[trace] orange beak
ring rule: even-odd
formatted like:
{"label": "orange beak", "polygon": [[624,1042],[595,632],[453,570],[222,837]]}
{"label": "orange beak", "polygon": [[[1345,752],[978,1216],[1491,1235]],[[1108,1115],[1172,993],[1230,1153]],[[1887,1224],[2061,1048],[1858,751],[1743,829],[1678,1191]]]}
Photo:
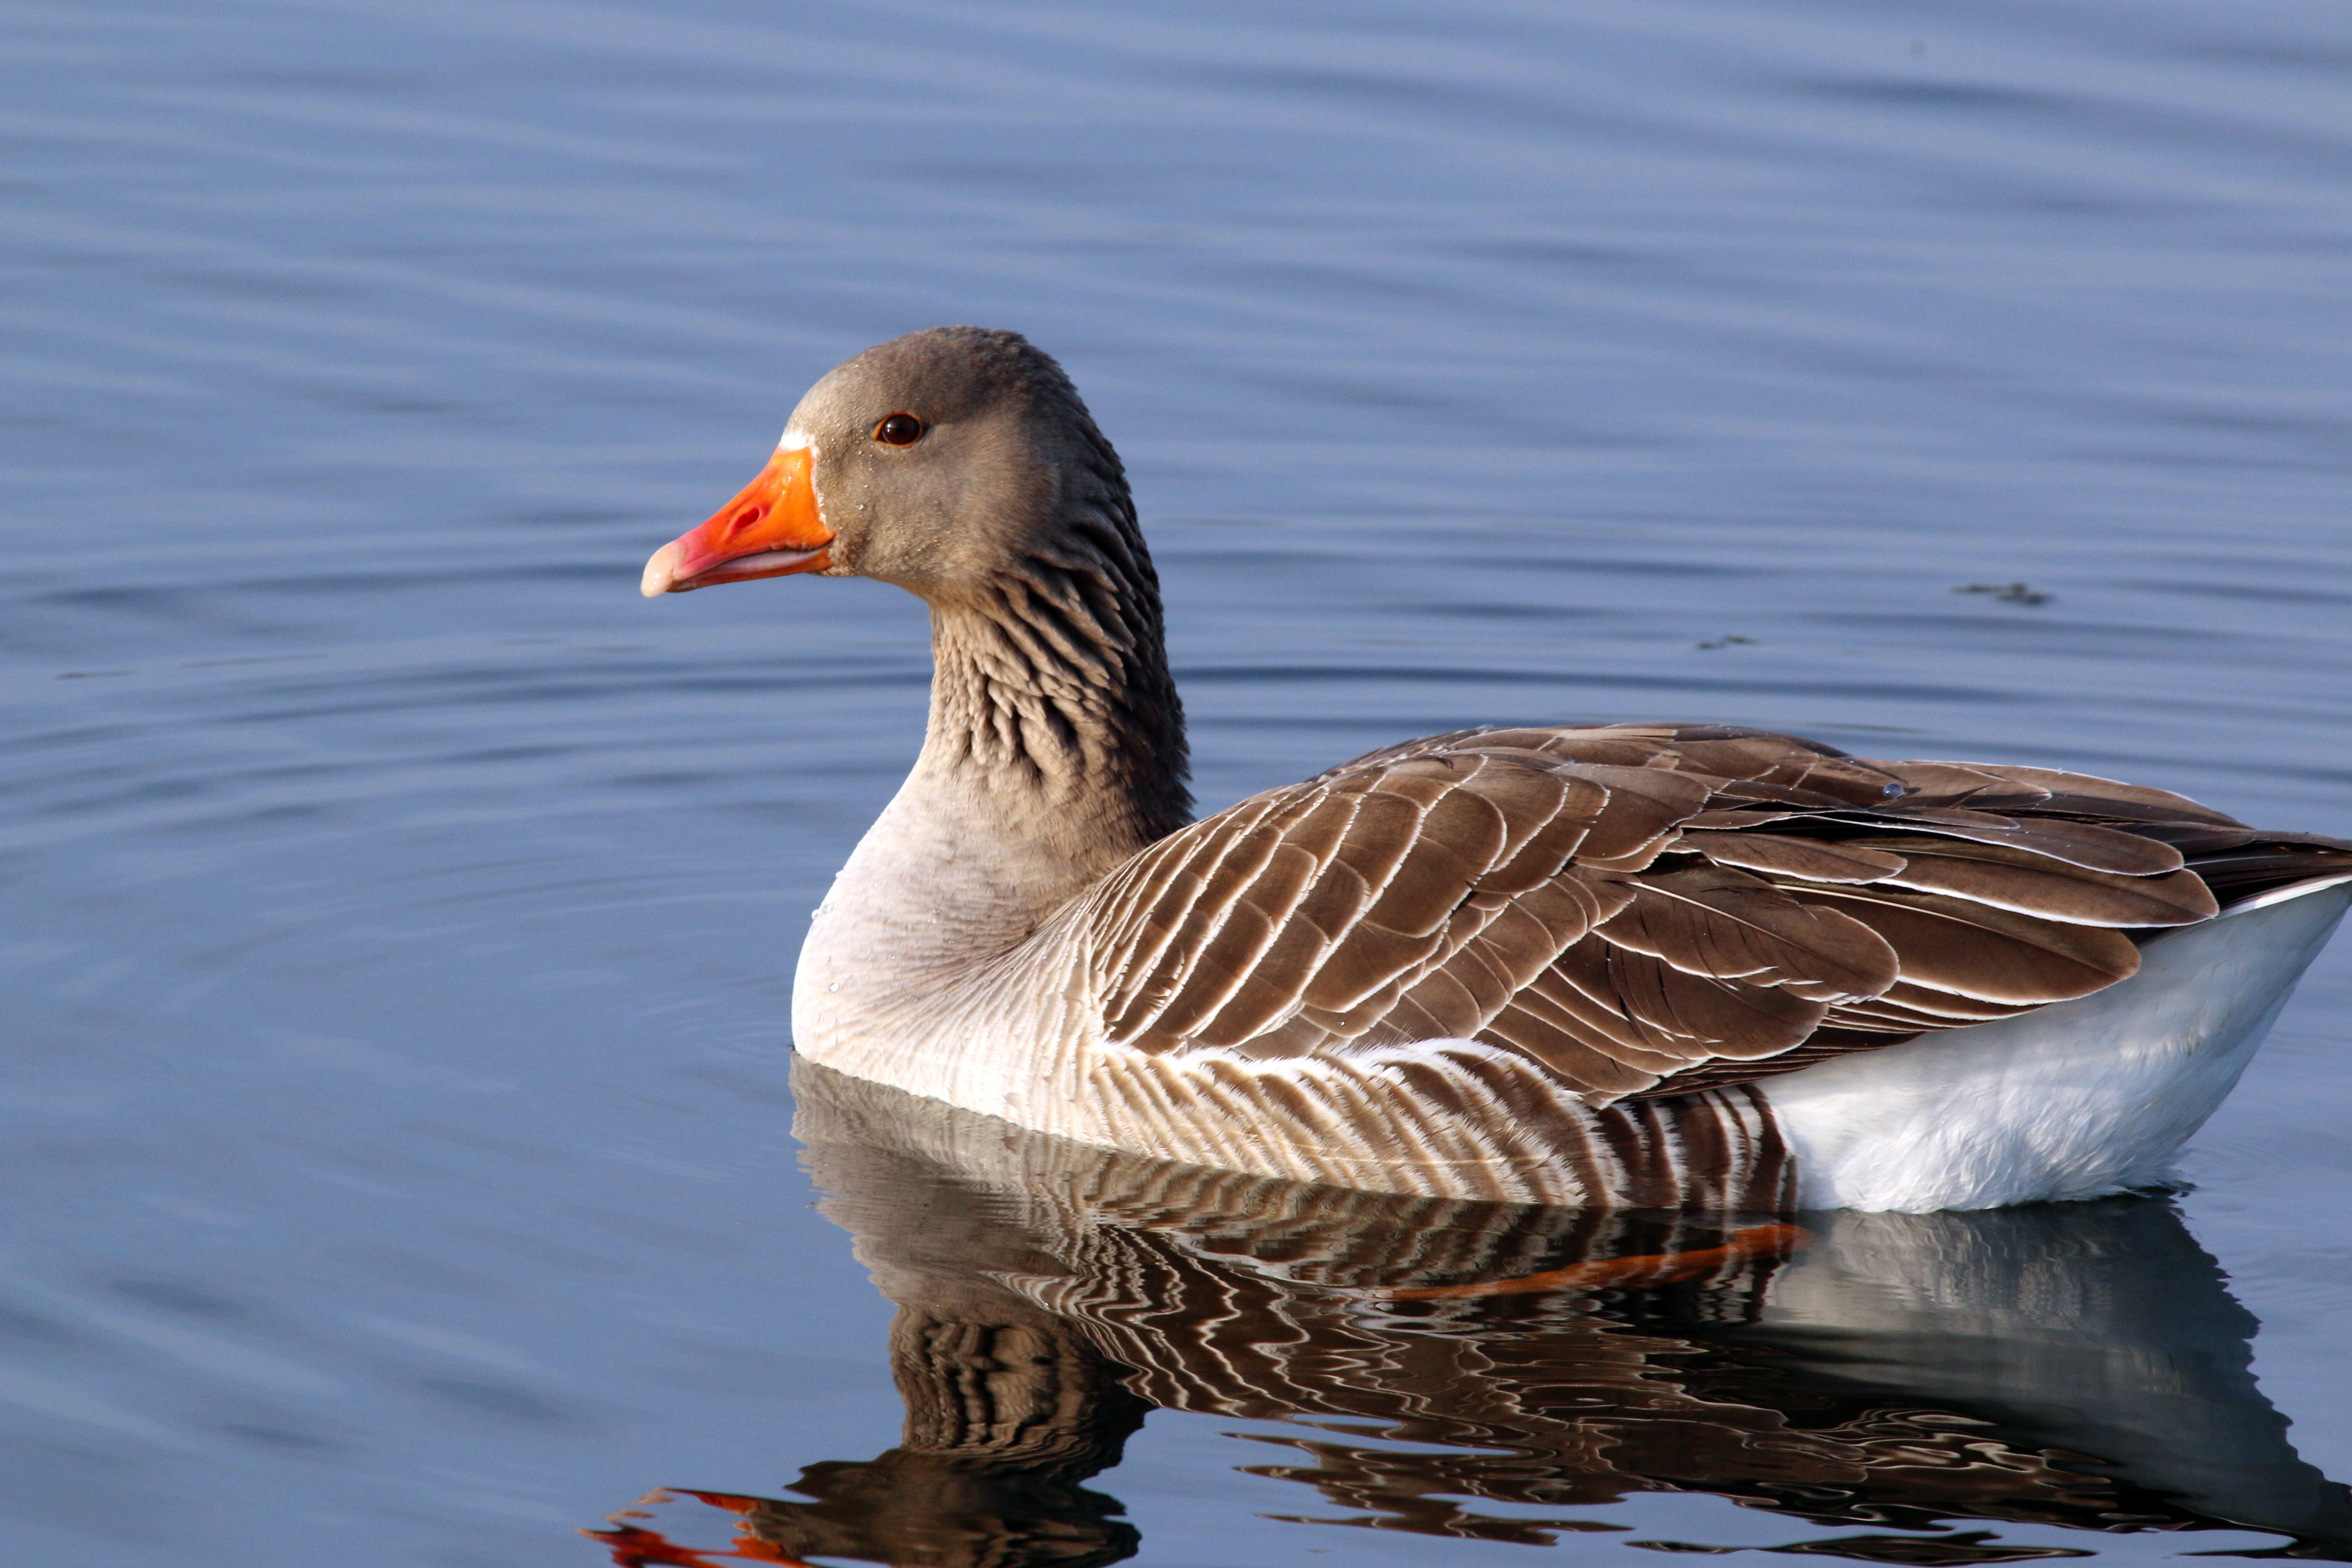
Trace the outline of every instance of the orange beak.
{"label": "orange beak", "polygon": [[813,449],[804,447],[776,452],[761,474],[708,521],[657,551],[647,563],[640,587],[646,597],[727,583],[822,570],[832,565],[825,549],[835,537],[821,520],[812,478]]}

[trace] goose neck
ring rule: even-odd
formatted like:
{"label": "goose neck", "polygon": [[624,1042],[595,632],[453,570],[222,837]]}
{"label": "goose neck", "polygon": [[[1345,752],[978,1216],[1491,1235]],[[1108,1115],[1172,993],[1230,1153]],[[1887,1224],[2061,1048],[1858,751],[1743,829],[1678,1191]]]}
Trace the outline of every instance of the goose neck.
{"label": "goose neck", "polygon": [[1031,559],[974,593],[932,604],[934,672],[928,734],[910,784],[946,792],[971,833],[1055,870],[1047,879],[1085,883],[1190,818],[1183,715],[1165,658],[1156,584]]}
{"label": "goose neck", "polygon": [[1134,575],[1035,563],[971,593],[932,600],[934,672],[928,736],[914,769],[837,879],[803,962],[804,974],[855,975],[859,988],[907,997],[929,994],[1020,944],[1058,907],[1190,816],[1183,716],[1165,659],[1157,593],[1146,557]]}

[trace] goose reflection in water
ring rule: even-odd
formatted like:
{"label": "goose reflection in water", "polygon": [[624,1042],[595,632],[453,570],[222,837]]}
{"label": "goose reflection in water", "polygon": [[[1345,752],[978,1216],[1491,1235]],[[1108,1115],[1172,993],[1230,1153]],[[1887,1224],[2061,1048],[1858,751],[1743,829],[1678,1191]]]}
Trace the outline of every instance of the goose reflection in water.
{"label": "goose reflection in water", "polygon": [[[807,1163],[897,1314],[889,1348],[907,1413],[902,1445],[873,1459],[810,1465],[784,1500],[675,1492],[731,1511],[732,1547],[689,1549],[677,1510],[630,1510],[593,1534],[623,1568],[847,1558],[920,1568],[1087,1568],[1129,1558],[1141,1544],[1116,1499],[1089,1487],[1155,1406],[1301,1424],[1254,1473],[1303,1483],[1323,1498],[1282,1519],[1525,1544],[1622,1527],[1586,1519],[1482,1514],[1475,1500],[1570,1510],[1655,1491],[1709,1493],[1816,1526],[1866,1531],[1774,1549],[1893,1563],[1970,1564],[2092,1552],[2000,1540],[1995,1525],[2019,1523],[2109,1532],[2236,1529],[2287,1538],[2253,1554],[2352,1561],[2352,1498],[2297,1457],[2248,1369],[2254,1323],[2166,1201],[2138,1197],[1962,1214],[1786,1215],[1721,1210],[1671,1214],[1592,1211],[1366,1194],[1154,1162],[1047,1138],[801,1062],[793,1077]],[[1700,1542],[1639,1542],[1665,1551],[1716,1551]]]}

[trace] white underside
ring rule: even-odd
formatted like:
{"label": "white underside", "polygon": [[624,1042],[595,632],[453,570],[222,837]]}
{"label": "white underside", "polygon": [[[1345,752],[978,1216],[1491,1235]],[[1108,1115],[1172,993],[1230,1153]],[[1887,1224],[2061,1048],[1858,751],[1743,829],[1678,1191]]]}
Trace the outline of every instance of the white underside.
{"label": "white underside", "polygon": [[2099,994],[2011,1019],[1950,1030],[1770,1079],[1762,1086],[1798,1160],[1802,1207],[1919,1212],[2094,1197],[2168,1182],[2179,1149],[2226,1097],[2284,1005],[2295,982],[2352,903],[2352,880],[2299,887],[2147,942],[2137,975]]}

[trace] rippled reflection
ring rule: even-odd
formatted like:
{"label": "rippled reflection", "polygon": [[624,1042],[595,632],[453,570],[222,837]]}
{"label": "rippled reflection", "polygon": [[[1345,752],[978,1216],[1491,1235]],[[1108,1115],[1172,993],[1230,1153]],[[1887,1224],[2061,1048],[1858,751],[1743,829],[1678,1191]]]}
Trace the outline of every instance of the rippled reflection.
{"label": "rippled reflection", "polygon": [[[697,1551],[676,1541],[706,1522],[666,1505],[625,1511],[599,1537],[623,1567],[832,1557],[913,1565],[1114,1563],[1141,1545],[1114,1497],[1090,1485],[1156,1406],[1299,1424],[1249,1471],[1302,1483],[1295,1521],[1532,1544],[1622,1526],[1579,1517],[1489,1514],[1477,1501],[1572,1511],[1652,1491],[1707,1492],[1847,1534],[1770,1549],[1897,1563],[1962,1564],[2093,1553],[2000,1538],[2001,1523],[2111,1532],[2248,1529],[2290,1538],[2263,1553],[2352,1562],[2352,1497],[2297,1458],[2248,1368],[2253,1323],[2166,1201],[2138,1198],[1958,1215],[1702,1215],[1574,1210],[1373,1194],[1211,1172],[1072,1145],[801,1064],[793,1078],[809,1164],[877,1284],[898,1308],[889,1347],[907,1415],[901,1445],[870,1460],[811,1464],[783,1499],[662,1492],[652,1504],[708,1503],[733,1513],[734,1545]],[[1681,1553],[1734,1550],[1694,1541],[1626,1542]]]}

